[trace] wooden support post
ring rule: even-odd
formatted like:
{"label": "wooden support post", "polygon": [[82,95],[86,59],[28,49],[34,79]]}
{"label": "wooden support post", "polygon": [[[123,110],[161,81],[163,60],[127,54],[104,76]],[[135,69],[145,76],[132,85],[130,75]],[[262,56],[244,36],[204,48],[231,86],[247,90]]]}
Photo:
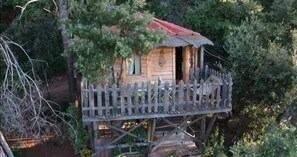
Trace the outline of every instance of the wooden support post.
{"label": "wooden support post", "polygon": [[[117,142],[125,136],[128,134],[121,134],[121,135],[114,139],[110,142],[101,148],[97,150],[97,152],[93,155],[96,155],[100,153],[102,151],[106,149],[113,144]],[[144,124],[149,120],[147,119],[145,120],[144,120],[136,126],[135,126],[129,130],[125,132],[130,133],[134,130],[138,128]]]}
{"label": "wooden support post", "polygon": [[204,69],[203,70],[204,67],[204,48],[202,45],[200,48],[200,65],[201,73]]}
{"label": "wooden support post", "polygon": [[90,122],[87,124],[88,130],[88,134],[89,134],[91,138],[90,139],[90,145],[93,152],[97,151],[95,149],[95,140],[94,136],[95,138],[94,133],[94,127],[93,123],[95,122]]}
{"label": "wooden support post", "polygon": [[208,139],[209,136],[211,132],[217,117],[217,113],[215,113],[210,121],[205,134],[206,138],[204,139],[204,143],[207,143]]}
{"label": "wooden support post", "polygon": [[201,141],[203,142],[199,144],[200,149],[199,147],[199,149],[203,150],[205,145],[204,140],[205,142],[205,129],[206,125],[205,127],[206,123],[205,125],[206,121],[206,117],[204,117],[201,119],[200,126],[200,141]]}
{"label": "wooden support post", "polygon": [[183,129],[188,126],[187,121],[191,119],[193,116],[189,116],[188,118],[184,119],[178,127],[173,130],[167,135],[163,137],[163,138],[158,141],[158,143],[156,143],[156,145],[152,148],[152,152],[153,152],[167,140],[168,140],[170,136],[171,136],[178,131],[178,130]]}
{"label": "wooden support post", "polygon": [[152,149],[153,145],[154,131],[155,133],[156,124],[156,120],[155,118],[151,120],[148,127],[148,136],[147,151],[147,156],[150,157],[151,157]]}

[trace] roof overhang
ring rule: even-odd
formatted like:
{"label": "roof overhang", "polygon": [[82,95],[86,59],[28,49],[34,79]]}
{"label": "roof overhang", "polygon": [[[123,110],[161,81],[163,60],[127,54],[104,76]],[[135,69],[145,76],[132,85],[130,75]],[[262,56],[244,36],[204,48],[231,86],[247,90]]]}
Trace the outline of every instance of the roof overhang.
{"label": "roof overhang", "polygon": [[158,30],[159,30],[167,34],[168,34],[168,38],[166,39],[164,44],[157,46],[176,47],[192,45],[197,48],[203,45],[214,45],[212,41],[207,38],[203,36],[199,33],[177,25],[155,18],[154,17],[152,22],[148,27],[149,29]]}

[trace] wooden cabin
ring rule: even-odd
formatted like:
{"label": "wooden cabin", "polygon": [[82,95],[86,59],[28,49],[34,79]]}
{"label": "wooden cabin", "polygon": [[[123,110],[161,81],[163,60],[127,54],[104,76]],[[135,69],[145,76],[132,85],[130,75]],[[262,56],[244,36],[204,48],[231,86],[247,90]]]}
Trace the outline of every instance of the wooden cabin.
{"label": "wooden cabin", "polygon": [[210,40],[196,32],[190,30],[165,21],[154,18],[152,24],[147,28],[152,29],[161,30],[169,35],[169,37],[163,45],[161,45],[152,51],[146,56],[139,56],[135,53],[131,58],[126,60],[121,67],[121,60],[117,60],[114,66],[115,71],[115,75],[117,78],[120,74],[120,70],[123,66],[123,70],[121,82],[123,84],[130,84],[146,82],[150,81],[153,82],[160,80],[169,82],[176,81],[177,84],[182,79],[186,84],[189,79],[189,74],[190,68],[198,67],[200,62],[200,67],[203,67],[203,60],[204,56],[203,52],[203,45],[214,45]]}
{"label": "wooden cabin", "polygon": [[[123,153],[136,153],[145,152],[145,156],[161,156],[155,153],[164,146],[182,145],[188,142],[194,143],[202,150],[212,130],[213,125],[220,114],[231,112],[232,80],[230,75],[223,74],[204,66],[204,53],[203,45],[207,44],[212,45],[212,42],[198,33],[164,21],[155,18],[149,29],[159,29],[168,33],[169,37],[165,43],[154,50],[147,56],[139,56],[135,55],[122,64],[124,69],[120,85],[105,86],[89,84],[86,79],[82,79],[81,94],[82,118],[90,133],[93,156],[112,156],[111,152],[119,151]],[[121,67],[121,62],[117,61],[114,67],[116,75],[118,75]]]}

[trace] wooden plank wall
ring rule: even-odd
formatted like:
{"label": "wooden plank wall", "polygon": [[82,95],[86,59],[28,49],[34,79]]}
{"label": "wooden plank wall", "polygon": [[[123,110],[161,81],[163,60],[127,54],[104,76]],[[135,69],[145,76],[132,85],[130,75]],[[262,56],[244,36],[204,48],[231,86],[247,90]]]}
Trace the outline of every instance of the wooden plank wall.
{"label": "wooden plank wall", "polygon": [[[175,57],[174,52],[175,52],[175,48],[171,47],[159,47],[151,52],[150,55],[150,75],[151,81],[157,81],[160,76],[164,83],[165,81],[172,82],[174,79],[175,81],[175,66],[174,68],[175,62],[175,58],[172,57]],[[163,51],[164,52],[165,64],[162,66],[159,65],[159,59],[161,51]]]}

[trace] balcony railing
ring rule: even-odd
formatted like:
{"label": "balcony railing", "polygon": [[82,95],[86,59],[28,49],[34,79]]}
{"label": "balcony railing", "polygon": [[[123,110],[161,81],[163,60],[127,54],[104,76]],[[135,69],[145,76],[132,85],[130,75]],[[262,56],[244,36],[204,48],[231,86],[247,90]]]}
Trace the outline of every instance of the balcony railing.
{"label": "balcony railing", "polygon": [[[139,84],[135,83],[134,85],[120,86],[118,88],[116,84],[110,86],[100,86],[88,85],[87,80],[83,78],[82,85],[82,89],[81,93],[83,120],[84,122],[97,121],[117,120],[136,119],[179,116],[186,115],[191,115],[211,113],[228,112],[231,110],[232,80],[231,75],[225,75],[205,67],[202,73],[200,69],[191,69],[189,77],[189,83],[184,84],[181,80],[176,86],[175,82],[156,83],[152,84],[151,82]],[[198,83],[197,79],[200,80]]]}

